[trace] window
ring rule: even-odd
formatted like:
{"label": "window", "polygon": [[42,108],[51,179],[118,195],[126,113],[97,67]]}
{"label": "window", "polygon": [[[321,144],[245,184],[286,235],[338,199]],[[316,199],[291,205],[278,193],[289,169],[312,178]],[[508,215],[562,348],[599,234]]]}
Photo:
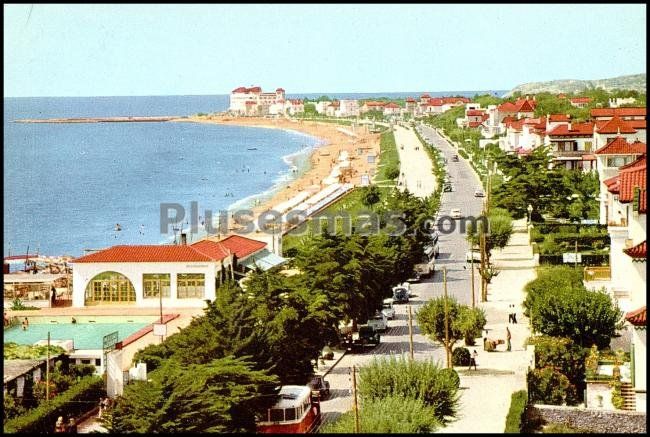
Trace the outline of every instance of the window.
{"label": "window", "polygon": [[205,293],[205,274],[177,274],[177,294],[178,298],[203,298]]}
{"label": "window", "polygon": [[109,303],[126,302],[134,302],[136,299],[134,287],[129,279],[120,273],[114,272],[103,272],[92,279],[87,285],[85,295],[86,305],[96,303],[111,302]]}
{"label": "window", "polygon": [[101,360],[102,359],[99,358],[95,359],[95,366],[101,366]]}
{"label": "window", "polygon": [[271,409],[270,410],[270,421],[273,422],[277,422],[284,421],[284,409],[273,408]]}
{"label": "window", "polygon": [[584,143],[585,151],[587,151],[588,152],[592,150],[592,143],[591,141],[587,141]]}
{"label": "window", "polygon": [[285,421],[295,420],[296,418],[296,408],[286,408],[285,411]]}
{"label": "window", "polygon": [[170,274],[143,274],[143,290],[144,298],[160,298],[160,292],[162,289],[162,297],[170,297],[171,293]]}
{"label": "window", "polygon": [[81,364],[91,364],[90,361],[90,359],[81,359]]}

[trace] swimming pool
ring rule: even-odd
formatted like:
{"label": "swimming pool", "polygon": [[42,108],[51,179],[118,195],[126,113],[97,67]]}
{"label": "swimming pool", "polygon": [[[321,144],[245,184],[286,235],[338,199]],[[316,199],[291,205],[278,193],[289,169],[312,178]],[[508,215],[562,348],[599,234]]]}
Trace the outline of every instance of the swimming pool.
{"label": "swimming pool", "polygon": [[10,328],[4,331],[4,342],[14,342],[20,344],[30,345],[42,340],[47,340],[47,334],[49,330],[51,340],[73,340],[75,350],[102,349],[104,336],[113,332],[118,331],[118,341],[122,341],[127,337],[143,328],[149,326],[159,318],[155,316],[74,316],[78,323],[71,324],[71,316],[34,316],[28,318],[29,324],[28,330],[23,330],[21,325]]}

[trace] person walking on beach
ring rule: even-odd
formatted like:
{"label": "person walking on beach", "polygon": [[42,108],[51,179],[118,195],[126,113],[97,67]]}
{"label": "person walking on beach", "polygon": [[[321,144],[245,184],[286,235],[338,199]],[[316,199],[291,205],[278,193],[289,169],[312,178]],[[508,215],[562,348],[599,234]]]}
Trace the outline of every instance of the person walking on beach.
{"label": "person walking on beach", "polygon": [[476,350],[474,350],[470,358],[469,370],[471,370],[472,366],[474,366],[474,369],[477,370],[477,365],[476,360],[478,355]]}
{"label": "person walking on beach", "polygon": [[507,347],[507,351],[511,351],[511,334],[508,327],[506,327],[506,337]]}

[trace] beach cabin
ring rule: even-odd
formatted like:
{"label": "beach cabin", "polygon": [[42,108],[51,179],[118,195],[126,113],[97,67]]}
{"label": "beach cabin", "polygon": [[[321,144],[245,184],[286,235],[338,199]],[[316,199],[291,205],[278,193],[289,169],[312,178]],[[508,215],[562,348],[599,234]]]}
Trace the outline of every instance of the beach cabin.
{"label": "beach cabin", "polygon": [[204,307],[205,301],[215,299],[216,288],[226,279],[244,275],[247,270],[258,268],[265,270],[283,264],[286,260],[268,251],[264,242],[237,235],[232,235],[218,241],[207,239],[188,245],[121,245],[98,251],[73,260],[73,307],[82,307],[96,305],[132,305],[138,307],[157,307],[161,304],[166,307]]}

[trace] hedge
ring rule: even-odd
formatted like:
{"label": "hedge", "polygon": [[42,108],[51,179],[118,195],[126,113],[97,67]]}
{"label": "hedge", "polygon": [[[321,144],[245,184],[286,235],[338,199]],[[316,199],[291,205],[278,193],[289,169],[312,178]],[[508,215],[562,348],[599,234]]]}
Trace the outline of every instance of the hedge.
{"label": "hedge", "polygon": [[522,390],[512,393],[511,400],[511,404],[506,419],[506,423],[504,433],[521,433],[522,418],[527,405],[528,397],[526,390]]}
{"label": "hedge", "polygon": [[95,407],[101,397],[105,396],[104,382],[101,376],[86,376],[69,389],[52,399],[47,403],[43,403],[25,414],[7,421],[4,425],[4,433],[35,433],[40,434],[53,432],[56,421],[59,416],[77,417]]}
{"label": "hedge", "polygon": [[[582,262],[578,263],[578,265],[585,266],[604,266],[609,265],[609,261],[610,257],[608,254],[599,255],[595,254],[581,254],[581,258]],[[539,254],[539,264],[560,265],[572,265],[575,263],[564,263],[562,254],[551,255],[545,254]]]}
{"label": "hedge", "polygon": [[466,159],[468,159],[468,155],[467,154],[463,149],[459,149],[458,152],[459,155]]}

